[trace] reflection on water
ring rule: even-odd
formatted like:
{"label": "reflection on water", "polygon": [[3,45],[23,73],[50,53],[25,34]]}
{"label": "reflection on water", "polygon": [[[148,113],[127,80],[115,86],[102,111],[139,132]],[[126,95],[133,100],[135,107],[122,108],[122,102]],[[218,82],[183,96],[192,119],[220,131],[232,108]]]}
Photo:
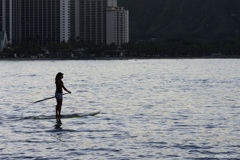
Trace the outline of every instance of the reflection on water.
{"label": "reflection on water", "polygon": [[62,132],[60,132],[64,129],[60,126],[62,126],[62,123],[60,118],[57,118],[56,121],[56,125],[55,123],[54,127],[56,134],[55,132],[54,137],[59,141],[64,142],[64,140],[62,138]]}
{"label": "reflection on water", "polygon": [[55,127],[56,130],[61,130],[63,128],[61,127],[62,123],[61,118],[56,118],[56,122]]}
{"label": "reflection on water", "polygon": [[[118,61],[9,61],[0,61],[0,73],[2,78],[0,82],[0,159],[125,159],[238,159],[240,154],[239,115],[240,103],[239,98],[240,64],[237,59],[196,59],[194,60],[140,60]],[[34,101],[54,96],[55,87],[54,82],[55,74],[60,71],[66,74],[63,80],[65,85],[73,94],[64,96],[62,114],[73,114],[77,113],[101,111],[98,115],[80,118],[60,119],[35,119],[30,117],[47,117],[55,114],[55,99],[32,104]]]}

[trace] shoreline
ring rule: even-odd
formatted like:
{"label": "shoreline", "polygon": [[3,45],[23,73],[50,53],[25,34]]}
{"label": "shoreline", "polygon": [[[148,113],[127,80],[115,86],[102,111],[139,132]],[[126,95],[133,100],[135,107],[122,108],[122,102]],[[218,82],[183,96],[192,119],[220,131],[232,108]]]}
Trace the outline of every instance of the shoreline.
{"label": "shoreline", "polygon": [[230,56],[214,57],[211,56],[207,57],[150,57],[118,57],[100,58],[102,57],[98,58],[0,58],[0,61],[45,61],[49,60],[50,61],[54,60],[58,61],[63,60],[124,60],[141,59],[145,60],[144,59],[148,60],[146,59],[240,59],[240,56]]}

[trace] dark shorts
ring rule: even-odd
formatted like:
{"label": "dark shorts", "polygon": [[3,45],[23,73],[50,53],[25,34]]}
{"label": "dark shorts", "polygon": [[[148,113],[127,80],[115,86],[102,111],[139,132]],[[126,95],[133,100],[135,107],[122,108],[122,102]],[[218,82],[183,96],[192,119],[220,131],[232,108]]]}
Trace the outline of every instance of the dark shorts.
{"label": "dark shorts", "polygon": [[62,93],[57,93],[56,91],[55,96],[57,100],[62,100],[63,98],[62,94],[63,95]]}

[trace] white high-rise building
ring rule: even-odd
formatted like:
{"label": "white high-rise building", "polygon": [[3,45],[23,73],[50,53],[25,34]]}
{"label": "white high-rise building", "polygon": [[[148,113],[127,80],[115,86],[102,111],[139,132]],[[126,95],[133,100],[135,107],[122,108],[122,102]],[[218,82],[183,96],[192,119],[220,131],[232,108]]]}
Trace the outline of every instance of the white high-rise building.
{"label": "white high-rise building", "polygon": [[70,0],[60,0],[60,41],[64,41],[67,42],[69,40],[70,36]]}
{"label": "white high-rise building", "polygon": [[122,44],[130,42],[129,41],[129,14],[128,10],[125,10],[124,7],[108,7],[107,10],[107,42],[105,43],[110,44],[114,43],[119,47],[121,47]]}

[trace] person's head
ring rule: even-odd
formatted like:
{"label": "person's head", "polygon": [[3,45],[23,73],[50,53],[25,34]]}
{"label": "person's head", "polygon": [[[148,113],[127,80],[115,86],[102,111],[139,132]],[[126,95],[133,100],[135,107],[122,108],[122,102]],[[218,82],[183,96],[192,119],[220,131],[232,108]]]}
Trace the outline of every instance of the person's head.
{"label": "person's head", "polygon": [[55,80],[56,83],[57,81],[62,79],[63,77],[63,73],[59,72],[60,73],[57,73]]}

